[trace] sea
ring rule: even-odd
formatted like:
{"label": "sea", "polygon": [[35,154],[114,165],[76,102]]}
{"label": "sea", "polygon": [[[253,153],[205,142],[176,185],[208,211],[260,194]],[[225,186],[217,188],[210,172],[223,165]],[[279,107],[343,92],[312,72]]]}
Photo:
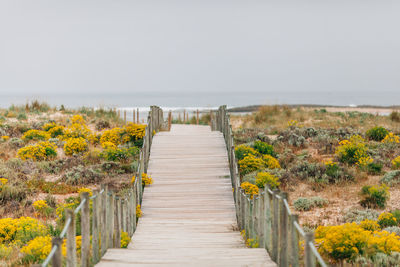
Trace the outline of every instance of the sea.
{"label": "sea", "polygon": [[67,108],[91,107],[96,108],[113,108],[121,110],[121,116],[125,110],[129,121],[133,116],[133,111],[139,109],[140,116],[140,120],[144,119],[151,105],[157,105],[161,107],[166,111],[172,111],[174,115],[183,114],[183,109],[192,116],[197,110],[202,111],[206,111],[217,108],[221,105],[226,105],[229,107],[241,107],[253,105],[272,104],[309,104],[354,107],[361,105],[386,106],[400,105],[400,93],[386,92],[383,90],[371,92],[348,91],[344,92],[338,91],[334,92],[296,91],[277,91],[269,90],[265,92],[251,92],[251,90],[244,90],[241,92],[159,92],[125,93],[105,93],[99,94],[95,93],[69,94],[65,93],[37,94],[33,93],[15,94],[0,94],[0,108],[7,108],[13,105],[23,105],[31,101],[36,100],[45,102],[52,106],[59,107],[63,105]]}

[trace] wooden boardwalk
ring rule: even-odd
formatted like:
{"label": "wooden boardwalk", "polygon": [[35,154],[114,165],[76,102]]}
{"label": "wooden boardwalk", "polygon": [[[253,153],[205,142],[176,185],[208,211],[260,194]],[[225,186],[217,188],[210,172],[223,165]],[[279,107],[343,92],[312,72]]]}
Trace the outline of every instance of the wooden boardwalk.
{"label": "wooden boardwalk", "polygon": [[139,220],[139,224],[128,249],[109,249],[97,266],[125,266],[132,265],[155,266],[161,265],[170,266],[277,266],[270,259],[264,248],[246,248],[244,241],[237,228],[235,210],[226,149],[223,137],[220,132],[211,132],[209,126],[179,125],[173,125],[170,132],[160,132],[154,137],[152,146],[148,172],[153,178],[154,184],[145,188],[142,204],[143,217]]}

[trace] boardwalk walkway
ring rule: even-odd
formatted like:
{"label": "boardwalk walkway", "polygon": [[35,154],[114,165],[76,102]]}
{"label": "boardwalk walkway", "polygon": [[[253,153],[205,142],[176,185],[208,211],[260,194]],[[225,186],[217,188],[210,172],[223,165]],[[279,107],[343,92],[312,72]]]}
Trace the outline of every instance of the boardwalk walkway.
{"label": "boardwalk walkway", "polygon": [[153,178],[154,184],[145,189],[142,205],[143,216],[140,221],[128,249],[109,249],[97,266],[111,266],[115,267],[133,265],[154,266],[158,265],[173,266],[277,266],[271,261],[264,248],[246,248],[242,237],[237,229],[232,188],[230,180],[226,148],[221,132],[211,132],[209,126],[179,125],[173,125],[170,132],[160,132],[154,137],[152,146],[148,172]]}

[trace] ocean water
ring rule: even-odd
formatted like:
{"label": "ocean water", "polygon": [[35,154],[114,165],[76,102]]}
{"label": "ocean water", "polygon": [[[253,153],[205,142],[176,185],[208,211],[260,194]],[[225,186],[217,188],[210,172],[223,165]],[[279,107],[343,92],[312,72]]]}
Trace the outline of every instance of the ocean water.
{"label": "ocean water", "polygon": [[251,92],[251,90],[244,90],[240,92],[158,92],[122,94],[117,93],[101,94],[91,94],[87,93],[79,94],[36,94],[32,93],[24,94],[0,94],[0,107],[5,108],[13,104],[20,105],[33,100],[45,101],[52,106],[58,106],[63,105],[70,108],[76,108],[81,106],[119,108],[148,107],[151,105],[155,105],[177,109],[180,108],[191,108],[195,109],[212,108],[217,107],[224,104],[230,107],[234,107],[263,104],[309,104],[332,105],[344,106],[373,105],[381,106],[400,105],[400,90],[396,92],[385,92],[385,90],[357,92],[349,91],[322,92],[308,91],[283,91],[277,92],[270,90],[263,92]]}

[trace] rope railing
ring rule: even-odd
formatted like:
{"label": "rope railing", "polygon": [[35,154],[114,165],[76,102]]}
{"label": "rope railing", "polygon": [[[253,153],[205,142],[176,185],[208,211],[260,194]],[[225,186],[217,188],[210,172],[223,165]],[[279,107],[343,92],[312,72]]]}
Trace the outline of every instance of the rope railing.
{"label": "rope railing", "polygon": [[[162,109],[156,106],[151,106],[149,114],[141,151],[139,155],[139,162],[136,173],[136,178],[133,184],[124,195],[120,196],[106,185],[102,184],[100,190],[93,190],[93,196],[89,196],[89,192],[81,192],[80,197],[81,201],[78,206],[74,210],[70,209],[66,209],[66,220],[60,235],[52,239],[52,248],[48,256],[40,266],[45,267],[50,264],[54,267],[60,267],[64,265],[63,262],[62,247],[65,238],[66,240],[66,255],[65,259],[67,267],[74,267],[78,265],[85,267],[91,266],[97,263],[106,252],[108,248],[120,248],[121,244],[121,232],[127,232],[130,237],[134,234],[137,225],[136,210],[137,204],[141,204],[143,193],[142,178],[142,174],[147,172],[149,158],[151,145],[154,132],[159,131],[164,121]],[[79,265],[77,262],[76,233],[76,219],[80,215],[81,239],[81,261]],[[90,203],[92,207],[92,212],[90,212]]]}
{"label": "rope railing", "polygon": [[[316,266],[317,261],[321,267],[328,267],[314,245],[314,233],[306,233],[298,223],[298,214],[292,213],[287,199],[289,195],[276,189],[273,190],[266,185],[264,189],[260,190],[259,194],[252,197],[246,194],[240,186],[240,177],[236,158],[232,128],[230,124],[230,117],[227,113],[226,106],[222,106],[216,111],[211,111],[211,127],[213,131],[219,131],[223,134],[228,154],[230,173],[236,210],[237,223],[240,229],[244,231],[245,240],[252,240],[258,242],[258,246],[266,249],[270,255],[271,259],[276,262],[279,266],[301,266],[312,267]],[[304,256],[301,264],[300,242],[299,242],[300,236],[304,241]]]}

